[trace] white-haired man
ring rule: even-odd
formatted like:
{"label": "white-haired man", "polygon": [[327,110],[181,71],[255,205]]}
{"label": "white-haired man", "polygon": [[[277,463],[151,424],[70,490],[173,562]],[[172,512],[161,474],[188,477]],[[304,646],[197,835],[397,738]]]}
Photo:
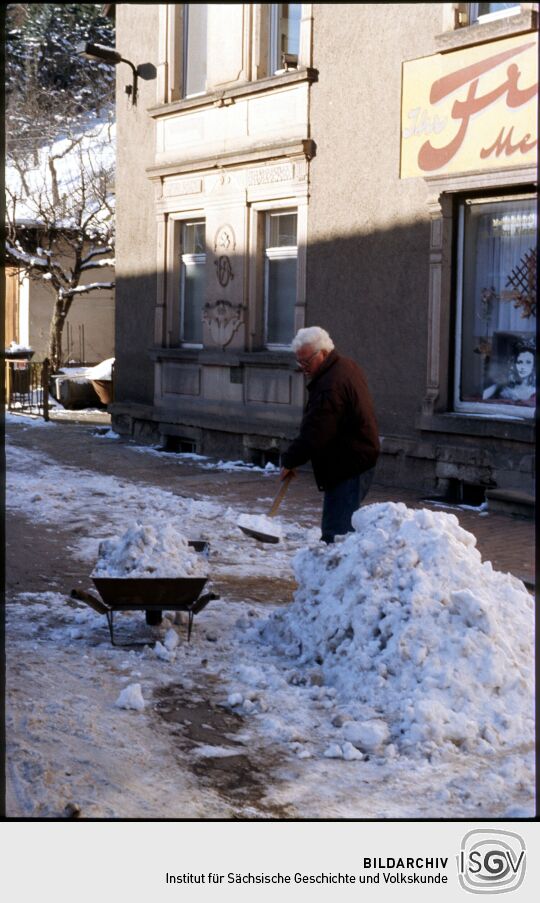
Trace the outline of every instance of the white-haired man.
{"label": "white-haired man", "polygon": [[380,447],[373,403],[363,371],[354,361],[337,353],[328,332],[320,327],[315,326],[299,330],[292,343],[297,361],[308,380],[308,400],[299,433],[282,456],[281,480],[310,459],[318,487],[324,494],[321,528],[321,540],[331,544],[336,536],[350,532],[352,515],[366,495],[373,478],[375,465],[380,452]]}

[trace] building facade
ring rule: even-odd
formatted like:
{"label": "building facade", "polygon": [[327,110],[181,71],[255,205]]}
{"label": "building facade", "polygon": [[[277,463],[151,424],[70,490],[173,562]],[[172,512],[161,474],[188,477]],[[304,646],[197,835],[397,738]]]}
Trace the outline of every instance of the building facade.
{"label": "building facade", "polygon": [[126,67],[118,67],[116,400],[111,409],[115,429],[184,450],[239,456],[256,462],[275,461],[298,427],[304,402],[304,379],[296,370],[289,343],[299,327],[316,324],[327,328],[339,349],[364,367],[375,401],[383,443],[378,481],[476,501],[488,491],[533,494],[536,333],[536,169],[537,37],[535,4],[439,4],[117,4],[117,49],[139,68],[136,103],[123,92],[131,77]]}

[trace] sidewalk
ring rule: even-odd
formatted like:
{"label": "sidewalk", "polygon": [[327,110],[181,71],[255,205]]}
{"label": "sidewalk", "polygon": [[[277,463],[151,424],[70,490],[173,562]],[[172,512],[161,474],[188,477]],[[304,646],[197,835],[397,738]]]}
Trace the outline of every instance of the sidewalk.
{"label": "sidewalk", "polygon": [[[103,411],[65,412],[45,428],[29,424],[29,418],[10,417],[6,424],[6,440],[49,456],[59,462],[109,475],[124,475],[128,478],[164,488],[174,488],[186,495],[216,497],[222,502],[243,507],[251,513],[265,513],[260,498],[268,498],[268,508],[277,486],[277,480],[254,470],[203,469],[196,460],[173,454],[153,454],[151,450],[141,452],[142,444],[123,438],[107,439],[111,418]],[[421,507],[455,514],[463,528],[474,534],[483,559],[491,561],[495,569],[514,574],[532,590],[535,585],[535,524],[533,520],[454,505],[444,505],[427,500],[418,493],[375,485],[370,491],[366,503],[394,501],[416,508]],[[307,469],[291,485],[281,508],[282,514],[308,527],[319,526],[322,499]],[[178,465],[178,457],[183,457],[181,470]]]}

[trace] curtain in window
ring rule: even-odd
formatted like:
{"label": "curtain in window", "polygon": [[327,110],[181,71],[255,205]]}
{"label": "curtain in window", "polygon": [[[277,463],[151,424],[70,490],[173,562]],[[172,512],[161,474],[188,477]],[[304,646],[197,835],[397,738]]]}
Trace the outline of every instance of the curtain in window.
{"label": "curtain in window", "polygon": [[297,286],[297,211],[280,211],[266,215],[265,283],[265,341],[268,346],[289,346],[294,334],[294,323]]}
{"label": "curtain in window", "polygon": [[205,221],[200,221],[183,223],[181,237],[181,339],[184,343],[198,345],[202,344],[203,335],[202,324],[202,316],[205,287],[206,260],[205,245]]}
{"label": "curtain in window", "polygon": [[463,244],[463,271],[461,329],[460,401],[494,404],[514,404],[520,406],[534,404],[534,370],[536,322],[536,209],[533,199],[510,199],[504,202],[470,203],[465,205]]}
{"label": "curtain in window", "polygon": [[510,204],[490,205],[488,212],[477,213],[476,243],[476,259],[473,296],[477,321],[485,325],[478,333],[489,338],[497,331],[536,331],[536,318],[526,316],[527,308],[516,295],[524,293],[529,277],[533,278],[531,253],[534,257],[536,238],[536,213],[531,203],[530,209],[520,209]]}
{"label": "curtain in window", "polygon": [[207,63],[207,4],[184,4],[184,96],[189,96],[206,92]]}
{"label": "curtain in window", "polygon": [[202,344],[202,317],[205,281],[205,269],[204,264],[199,263],[184,263],[183,286],[183,333],[182,338],[185,343],[192,344]]}

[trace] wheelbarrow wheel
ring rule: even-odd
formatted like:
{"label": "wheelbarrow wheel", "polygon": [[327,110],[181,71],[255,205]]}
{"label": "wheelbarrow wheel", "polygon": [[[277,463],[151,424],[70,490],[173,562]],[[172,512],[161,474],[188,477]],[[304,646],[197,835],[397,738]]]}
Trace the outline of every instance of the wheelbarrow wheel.
{"label": "wheelbarrow wheel", "polygon": [[146,610],[145,614],[146,616],[146,624],[152,626],[159,626],[162,622],[162,610],[150,609],[152,610]]}

